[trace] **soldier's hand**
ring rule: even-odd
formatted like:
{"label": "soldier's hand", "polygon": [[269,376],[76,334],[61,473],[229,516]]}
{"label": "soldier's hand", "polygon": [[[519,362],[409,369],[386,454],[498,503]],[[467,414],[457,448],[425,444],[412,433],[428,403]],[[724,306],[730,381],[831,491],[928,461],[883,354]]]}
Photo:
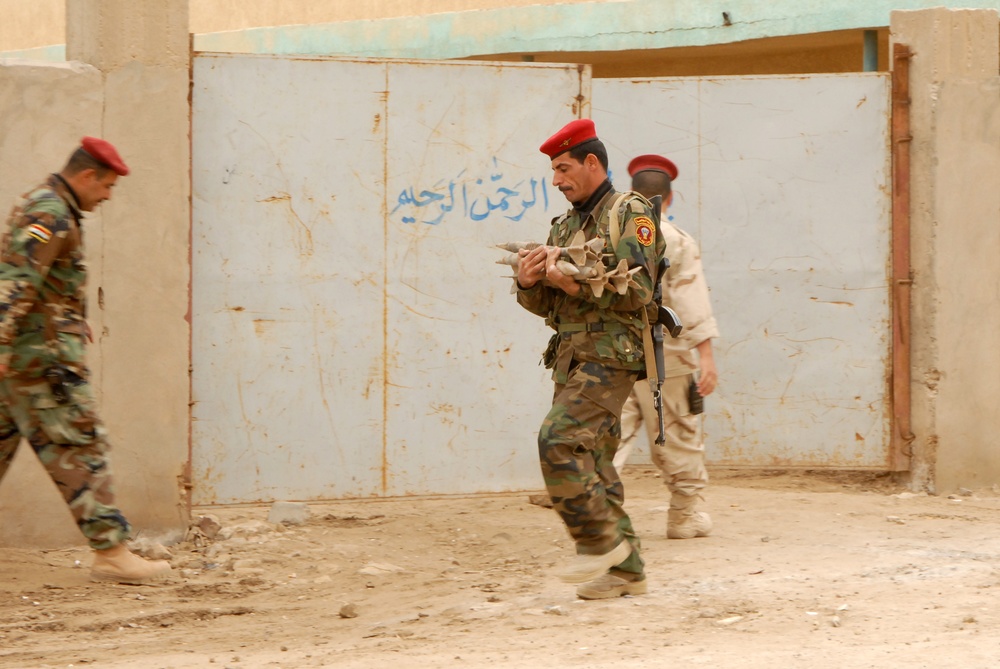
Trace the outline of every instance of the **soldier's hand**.
{"label": "soldier's hand", "polygon": [[698,391],[704,398],[712,393],[717,386],[718,380],[718,374],[713,358],[707,359],[703,357],[700,366],[700,375],[698,381]]}
{"label": "soldier's hand", "polygon": [[560,271],[556,265],[561,255],[561,250],[557,247],[546,247],[547,251],[546,256],[546,267],[545,271],[546,277],[551,284],[561,289],[568,294],[573,296],[578,295],[581,289],[580,285],[576,280]]}
{"label": "soldier's hand", "polygon": [[523,249],[518,252],[520,259],[518,266],[517,282],[523,288],[529,288],[545,277],[547,255],[545,246],[540,246],[529,251]]}

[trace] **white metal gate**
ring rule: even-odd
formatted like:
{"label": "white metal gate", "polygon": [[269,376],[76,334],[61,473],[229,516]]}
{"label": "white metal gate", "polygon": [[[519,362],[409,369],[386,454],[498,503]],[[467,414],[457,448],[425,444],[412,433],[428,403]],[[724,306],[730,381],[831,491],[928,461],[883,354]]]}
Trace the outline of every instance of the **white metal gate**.
{"label": "white metal gate", "polygon": [[887,397],[889,212],[888,81],[883,74],[589,82],[589,70],[577,66],[358,60],[305,57],[202,54],[195,57],[193,105],[193,470],[195,503],[485,492],[540,487],[534,436],[552,395],[547,373],[535,364],[548,336],[540,320],[517,307],[491,244],[512,239],[541,239],[566,202],[550,184],[548,161],[536,148],[554,130],[590,106],[619,188],[627,187],[626,162],[637,153],[665,153],[680,165],[673,217],[700,239],[723,337],[716,348],[724,383],[708,403],[707,439],[710,462],[730,465],[884,467],[888,445]]}
{"label": "white metal gate", "polygon": [[680,168],[671,215],[676,223],[700,240],[712,298],[722,335],[715,348],[721,375],[719,391],[706,401],[706,444],[709,463],[730,465],[886,468],[888,459],[890,408],[888,400],[890,330],[889,273],[891,219],[888,75],[879,74],[615,80],[594,80],[592,116],[608,147],[618,189],[628,188],[627,161],[640,153],[660,153],[673,159]]}
{"label": "white metal gate", "polygon": [[305,57],[199,54],[194,59],[193,124],[193,496],[196,503],[494,491],[541,487],[534,437],[552,392],[545,372],[535,364],[547,338],[541,322],[516,305],[493,244],[512,239],[544,238],[550,217],[564,209],[563,196],[547,185],[548,163],[536,148],[549,132],[579,115],[579,102],[589,97],[589,72],[576,66],[350,60]]}

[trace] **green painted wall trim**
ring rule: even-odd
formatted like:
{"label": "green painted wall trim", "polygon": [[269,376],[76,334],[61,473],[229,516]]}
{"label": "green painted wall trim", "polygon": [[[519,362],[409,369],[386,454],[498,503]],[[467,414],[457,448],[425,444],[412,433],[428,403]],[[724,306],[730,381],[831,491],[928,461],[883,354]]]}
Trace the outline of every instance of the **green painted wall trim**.
{"label": "green painted wall trim", "polygon": [[[220,52],[331,55],[366,57],[438,59],[509,53],[606,51],[702,46],[771,37],[889,26],[889,12],[946,6],[958,9],[1000,9],[1000,0],[943,3],[939,0],[849,0],[836,6],[816,0],[700,0],[689,4],[665,0],[610,0],[603,2],[511,8],[450,13],[394,19],[262,28],[195,35],[194,48],[199,51]],[[58,62],[65,61],[65,44],[0,53],[0,58]]]}
{"label": "green painted wall trim", "polygon": [[1000,9],[1000,2],[943,3],[939,0],[851,0],[839,3],[815,0],[701,0],[683,3],[670,0],[622,0],[593,3],[524,7],[450,13],[385,20],[274,27],[195,35],[194,46],[197,51],[296,54],[320,54],[371,57],[440,59],[506,53],[605,51],[701,46],[770,37],[889,26],[890,11],[948,6],[969,9]]}
{"label": "green painted wall trim", "polygon": [[65,62],[65,45],[62,44],[21,50],[4,51],[0,52],[0,60],[21,60],[47,62]]}

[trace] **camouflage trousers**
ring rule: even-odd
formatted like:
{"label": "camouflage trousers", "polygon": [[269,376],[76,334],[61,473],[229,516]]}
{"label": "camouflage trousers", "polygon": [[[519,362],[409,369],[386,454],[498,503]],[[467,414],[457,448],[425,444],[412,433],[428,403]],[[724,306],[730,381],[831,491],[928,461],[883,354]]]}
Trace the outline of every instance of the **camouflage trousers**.
{"label": "camouflage trousers", "polygon": [[22,437],[26,439],[46,469],[65,500],[78,526],[93,548],[102,550],[122,543],[130,534],[129,524],[115,505],[108,459],[109,446],[104,426],[96,414],[90,386],[80,378],[78,384],[69,386],[69,401],[62,405],[56,401],[45,379],[24,379],[9,377],[0,382],[0,482],[6,473]]}
{"label": "camouflage trousers", "polygon": [[538,442],[541,469],[553,507],[560,515],[575,542],[578,554],[605,554],[624,540],[630,542],[634,550],[627,560],[613,569],[641,575],[644,565],[639,553],[640,541],[624,508],[624,487],[612,463],[620,437],[620,411],[636,379],[637,372],[610,368],[596,363],[584,362],[571,369],[566,384],[556,384],[553,404],[539,431]]}

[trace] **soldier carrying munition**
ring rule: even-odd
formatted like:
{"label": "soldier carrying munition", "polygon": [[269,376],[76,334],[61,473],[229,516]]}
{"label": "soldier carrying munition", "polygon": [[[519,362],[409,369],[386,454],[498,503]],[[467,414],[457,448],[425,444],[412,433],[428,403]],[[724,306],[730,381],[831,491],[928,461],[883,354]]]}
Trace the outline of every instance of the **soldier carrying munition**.
{"label": "soldier carrying munition", "polygon": [[[606,288],[623,296],[634,282],[633,278],[639,267],[629,269],[627,260],[623,259],[612,269],[606,269],[604,262],[604,239],[596,238],[587,241],[584,231],[580,230],[574,236],[567,247],[560,247],[560,259],[556,264],[560,271],[579,282],[588,284],[596,297],[600,298]],[[519,251],[524,250],[529,251],[544,245],[536,242],[507,242],[496,247],[511,253],[496,262],[517,268],[520,260]]]}

